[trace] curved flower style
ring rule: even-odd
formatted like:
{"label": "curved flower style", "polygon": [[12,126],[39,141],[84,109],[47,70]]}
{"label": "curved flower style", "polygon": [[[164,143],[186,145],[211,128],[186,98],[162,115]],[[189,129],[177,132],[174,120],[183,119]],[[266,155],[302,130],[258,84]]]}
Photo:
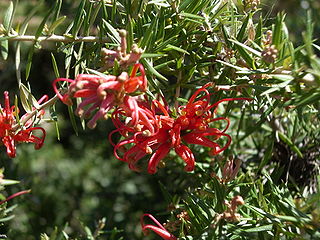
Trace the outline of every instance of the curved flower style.
{"label": "curved flower style", "polygon": [[1,205],[10,200],[18,196],[26,194],[31,192],[31,190],[25,190],[18,192],[11,195],[4,200],[0,201],[0,205]]}
{"label": "curved flower style", "polygon": [[[127,72],[122,72],[118,77],[111,75],[79,74],[75,80],[63,78],[54,79],[53,86],[54,90],[62,102],[68,105],[72,105],[72,98],[82,98],[82,102],[78,106],[75,112],[78,116],[87,118],[93,114],[93,116],[87,124],[89,128],[94,128],[96,125],[98,120],[102,118],[106,118],[110,110],[114,107],[128,105],[122,108],[126,111],[128,108],[131,114],[132,105],[136,105],[134,99],[124,101],[129,95],[139,90],[142,91],[146,91],[147,87],[147,81],[144,69],[141,64],[134,64],[130,77]],[[70,83],[67,91],[63,96],[59,91],[57,87],[57,82],[66,82]],[[136,76],[138,70],[139,68],[141,74],[140,76]]]}
{"label": "curved flower style", "polygon": [[[14,126],[20,122],[16,118],[18,111],[14,106],[10,107],[9,93],[6,90],[4,93],[4,109],[0,104],[0,135],[1,143],[6,147],[7,151],[7,155],[13,159],[16,155],[16,144],[22,142],[29,142],[35,144],[35,149],[40,149],[43,144],[45,139],[46,133],[44,129],[40,127],[32,127],[34,120],[30,119],[25,123],[17,130]],[[41,131],[42,135],[43,136],[39,137],[33,134],[35,130]],[[37,102],[40,103],[46,100],[48,96],[44,96]],[[44,113],[42,109],[36,117],[36,118],[40,118]],[[28,117],[29,113],[27,113],[21,117],[21,120]]]}
{"label": "curved flower style", "polygon": [[[130,96],[128,95],[124,97],[123,102],[113,114],[113,116],[118,116],[112,118],[114,124],[118,129],[124,127],[133,127],[137,131],[146,133],[147,131],[149,135],[153,135],[158,128],[156,118],[154,113],[146,106],[145,101],[138,96]],[[121,121],[121,115],[125,122]]]}
{"label": "curved flower style", "polygon": [[[142,230],[145,234],[148,234],[148,230],[151,230],[157,234],[161,237],[166,240],[176,240],[177,238],[166,230],[151,214],[143,214],[140,219]],[[145,225],[144,221],[144,217],[148,217],[157,225],[153,225],[149,224]]]}
{"label": "curved flower style", "polygon": [[[215,155],[219,154],[229,147],[232,139],[229,135],[225,133],[230,124],[228,119],[223,117],[214,117],[217,106],[221,103],[226,101],[241,100],[252,100],[248,98],[229,98],[223,99],[213,104],[210,103],[210,94],[207,89],[212,84],[206,84],[192,95],[187,104],[179,107],[179,115],[175,118],[171,117],[166,106],[164,106],[154,99],[152,110],[156,105],[164,115],[156,114],[154,109],[154,121],[139,121],[140,129],[135,129],[125,124],[115,124],[118,132],[126,138],[114,146],[114,154],[119,160],[127,162],[130,168],[134,170],[139,170],[136,166],[138,161],[148,154],[152,154],[149,160],[148,167],[148,173],[153,174],[157,171],[157,167],[160,161],[168,154],[171,149],[175,150],[176,154],[182,158],[186,164],[185,171],[193,171],[195,166],[195,158],[193,152],[186,144],[195,144],[210,148],[210,154]],[[226,126],[222,131],[216,128],[210,127],[210,123],[221,120],[226,121]],[[217,141],[220,137],[225,137],[227,141],[223,147]],[[120,122],[118,114],[113,114],[113,121],[116,123]],[[147,131],[151,129],[150,124],[155,126],[154,131]],[[128,150],[126,146],[132,146]],[[203,91],[204,95],[199,97]],[[149,110],[145,107],[144,111]]]}

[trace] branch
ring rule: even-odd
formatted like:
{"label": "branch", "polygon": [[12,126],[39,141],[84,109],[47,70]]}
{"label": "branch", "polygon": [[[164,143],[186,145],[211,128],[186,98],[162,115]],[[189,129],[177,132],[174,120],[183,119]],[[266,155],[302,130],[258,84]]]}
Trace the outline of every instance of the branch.
{"label": "branch", "polygon": [[[84,37],[80,36],[76,37],[70,36],[61,36],[57,35],[45,36],[41,36],[37,38],[35,36],[27,35],[17,35],[7,38],[8,37],[3,37],[7,39],[5,40],[14,41],[37,41],[42,42],[40,41],[57,42],[103,42],[101,43],[107,42],[109,38],[105,37],[99,38],[101,37],[92,36],[88,36]],[[1,37],[0,40],[1,42]]]}

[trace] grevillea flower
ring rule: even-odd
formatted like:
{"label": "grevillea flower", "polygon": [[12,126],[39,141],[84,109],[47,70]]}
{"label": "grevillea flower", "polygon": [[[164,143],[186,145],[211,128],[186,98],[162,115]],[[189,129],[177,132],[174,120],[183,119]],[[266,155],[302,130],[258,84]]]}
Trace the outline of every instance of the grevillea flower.
{"label": "grevillea flower", "polygon": [[[78,106],[75,112],[78,116],[85,118],[92,116],[91,120],[87,124],[89,128],[94,128],[96,125],[98,120],[102,118],[106,118],[111,109],[115,107],[121,107],[122,105],[124,111],[130,111],[126,114],[132,114],[132,108],[136,109],[135,107],[137,104],[134,98],[129,98],[129,95],[137,91],[146,91],[147,87],[147,81],[144,69],[141,64],[135,64],[129,77],[128,72],[122,72],[119,76],[107,75],[81,74],[74,80],[71,79],[59,78],[53,81],[53,87],[57,95],[64,104],[72,105],[72,98],[82,98],[82,102]],[[66,93],[62,95],[57,88],[57,82],[68,82],[70,84]],[[139,68],[141,75],[137,76],[136,75]]]}
{"label": "grevillea flower", "polygon": [[[227,149],[231,142],[231,136],[225,133],[230,124],[228,119],[224,117],[214,117],[217,106],[221,103],[226,101],[243,100],[251,100],[247,98],[226,98],[212,104],[210,102],[210,94],[207,89],[211,84],[207,84],[196,91],[191,97],[185,106],[180,106],[178,116],[174,118],[170,114],[167,107],[154,100],[152,105],[157,107],[161,110],[162,114],[156,114],[154,110],[154,114],[153,121],[149,122],[143,121],[139,121],[140,129],[135,129],[125,124],[114,124],[118,127],[117,131],[125,137],[125,139],[116,144],[114,150],[114,154],[119,160],[127,162],[130,168],[134,170],[139,170],[136,166],[137,162],[145,156],[151,154],[148,165],[148,173],[153,174],[157,171],[157,167],[160,161],[168,154],[171,149],[175,150],[176,154],[184,160],[186,164],[185,171],[193,171],[195,166],[195,158],[193,153],[187,144],[195,144],[210,148],[210,155],[216,155]],[[222,120],[226,122],[226,127],[222,130],[210,126],[210,123]],[[222,146],[216,141],[222,137],[226,138],[226,143]],[[120,122],[119,115],[115,114],[113,117],[115,122]],[[154,131],[150,132],[150,124],[154,125]],[[204,93],[204,95],[199,96],[200,93]],[[149,110],[145,107],[144,111]],[[156,107],[150,107],[152,110]]]}
{"label": "grevillea flower", "polygon": [[[177,238],[165,229],[151,214],[143,214],[141,217],[140,221],[142,229],[142,231],[146,234],[148,234],[148,230],[151,230],[161,237],[166,240],[176,240]],[[145,217],[149,217],[155,224],[156,225],[146,224],[144,223],[144,219]]]}
{"label": "grevillea flower", "polygon": [[[21,121],[19,122],[16,117],[17,117],[19,111],[14,106],[10,107],[9,93],[6,90],[4,93],[4,107],[0,106],[0,135],[1,143],[6,147],[7,151],[7,155],[13,159],[16,155],[16,144],[23,142],[30,142],[35,144],[35,149],[41,148],[43,144],[45,139],[46,133],[44,129],[40,127],[32,127],[33,123],[36,119],[30,119],[20,126],[21,122],[28,117],[29,113],[27,113],[21,117]],[[42,109],[35,117],[37,119],[41,117],[44,113]],[[35,131],[40,131],[42,136],[40,138],[32,133]],[[38,102],[39,104],[42,102],[47,100],[47,96],[43,96]]]}
{"label": "grevillea flower", "polygon": [[120,39],[120,45],[117,50],[112,50],[104,48],[101,50],[103,66],[99,69],[100,72],[104,72],[108,69],[113,67],[115,63],[116,60],[121,68],[126,68],[129,66],[134,64],[139,61],[143,52],[144,51],[135,44],[132,44],[131,50],[130,53],[127,53],[127,42],[126,38],[127,34],[126,30],[121,30],[119,31]]}

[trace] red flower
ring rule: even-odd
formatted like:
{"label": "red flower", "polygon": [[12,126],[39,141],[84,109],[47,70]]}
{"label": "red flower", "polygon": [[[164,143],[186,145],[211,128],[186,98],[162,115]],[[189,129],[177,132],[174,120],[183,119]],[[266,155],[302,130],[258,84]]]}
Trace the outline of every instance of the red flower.
{"label": "red flower", "polygon": [[[161,237],[166,240],[176,240],[177,238],[166,230],[151,214],[143,214],[140,219],[142,230],[145,234],[148,234],[148,230],[151,230]],[[149,224],[145,225],[144,221],[144,217],[148,217],[157,225],[153,225]]]}
{"label": "red flower", "polygon": [[[35,144],[35,149],[38,149],[42,147],[46,134],[45,130],[40,127],[31,127],[36,119],[38,119],[44,114],[43,110],[39,111],[39,114],[35,116],[35,119],[31,119],[27,121],[23,126],[20,126],[19,125],[20,121],[17,121],[16,116],[18,114],[18,110],[14,106],[10,107],[9,95],[7,91],[5,91],[4,94],[5,101],[3,109],[0,104],[0,135],[1,143],[6,147],[7,151],[7,155],[13,159],[16,155],[16,144],[22,142],[30,142]],[[41,131],[42,135],[40,138],[32,133],[36,130]],[[44,96],[37,102],[40,103],[46,100],[48,96]],[[21,121],[27,117],[30,113],[27,113],[21,117]],[[15,129],[17,125],[20,129]]]}
{"label": "red flower", "polygon": [[[169,152],[172,148],[186,163],[185,171],[193,171],[195,166],[195,158],[191,150],[186,144],[195,144],[210,148],[210,155],[216,155],[227,149],[231,142],[231,137],[225,133],[229,126],[229,119],[222,117],[214,118],[216,108],[221,102],[237,100],[251,100],[247,98],[231,98],[223,99],[213,104],[210,104],[210,94],[206,88],[211,84],[207,84],[196,91],[191,97],[186,105],[179,107],[179,114],[177,118],[171,117],[166,107],[155,100],[153,102],[153,107],[148,107],[154,109],[156,105],[163,115],[155,114],[151,121],[142,121],[140,116],[139,129],[135,129],[129,125],[121,122],[117,113],[113,115],[114,123],[123,123],[114,125],[119,128],[116,131],[120,132],[126,139],[115,145],[114,153],[117,158],[128,163],[130,168],[134,170],[139,170],[136,166],[138,161],[148,154],[152,154],[148,164],[148,173],[153,174],[157,171],[157,167],[159,163]],[[227,121],[227,126],[222,130],[211,127],[210,123],[221,120]],[[222,147],[217,141],[220,137],[225,137],[227,141]],[[154,125],[154,131],[150,131],[150,124]],[[143,111],[148,112],[149,108],[144,107]],[[205,94],[199,97],[200,92]],[[123,156],[118,156],[121,151]],[[127,149],[128,144],[131,148]]]}
{"label": "red flower", "polygon": [[[130,127],[135,129],[135,131],[144,132],[144,133],[148,132],[149,135],[153,135],[158,129],[157,122],[155,115],[147,106],[145,101],[138,96],[130,96],[128,95],[124,97],[123,102],[113,114],[113,121],[115,126],[119,129],[123,128]],[[120,120],[126,121],[124,122]]]}
{"label": "red flower", "polygon": [[[89,128],[95,128],[98,119],[106,118],[110,110],[115,107],[123,105],[123,101],[128,95],[137,91],[145,91],[147,87],[147,81],[144,69],[141,64],[135,64],[133,68],[130,77],[127,72],[122,72],[118,77],[111,75],[107,75],[79,74],[75,80],[62,78],[54,79],[53,87],[57,95],[64,104],[72,105],[72,98],[82,98],[82,102],[78,106],[75,112],[78,116],[86,118],[93,115],[92,119],[87,124]],[[62,95],[56,87],[57,82],[68,82],[70,84],[66,93]],[[140,76],[136,76],[138,70],[139,68],[141,74]],[[127,100],[127,105],[132,103]],[[124,107],[125,110],[128,109]]]}

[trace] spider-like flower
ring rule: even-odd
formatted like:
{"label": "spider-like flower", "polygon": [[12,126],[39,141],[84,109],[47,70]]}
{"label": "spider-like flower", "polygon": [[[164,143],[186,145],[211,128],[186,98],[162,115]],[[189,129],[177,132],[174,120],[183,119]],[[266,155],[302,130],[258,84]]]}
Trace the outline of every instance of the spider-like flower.
{"label": "spider-like flower", "polygon": [[[151,230],[161,237],[165,240],[176,240],[177,238],[169,232],[164,227],[161,223],[159,223],[157,219],[156,219],[150,214],[143,214],[140,219],[142,230],[145,234],[148,234],[148,230]],[[155,224],[156,225],[149,224],[145,225],[144,220],[145,217],[149,217]]]}
{"label": "spider-like flower", "polygon": [[[31,127],[36,119],[30,119],[20,126],[21,122],[29,116],[29,113],[27,113],[21,117],[20,123],[17,119],[19,110],[14,108],[15,106],[10,107],[9,93],[6,90],[4,93],[4,107],[0,106],[0,135],[1,143],[6,147],[7,151],[7,155],[13,159],[16,155],[16,144],[23,142],[30,142],[35,144],[35,149],[40,149],[43,144],[45,139],[46,133],[44,129],[40,127]],[[33,131],[37,131],[41,131],[42,135],[43,136],[39,137],[33,134]],[[39,118],[45,113],[41,110],[34,118]],[[42,102],[47,100],[47,96],[43,96],[38,102],[39,104]]]}
{"label": "spider-like flower", "polygon": [[[64,104],[72,105],[72,98],[82,98],[82,102],[78,106],[75,112],[78,116],[86,118],[93,115],[92,119],[87,124],[89,128],[94,128],[96,125],[98,120],[102,118],[107,118],[107,115],[112,108],[127,105],[127,107],[123,107],[124,110],[130,110],[131,114],[132,105],[136,105],[132,97],[129,101],[127,96],[139,90],[143,92],[147,90],[147,81],[144,69],[141,64],[135,64],[130,76],[129,76],[127,72],[122,72],[119,76],[109,75],[79,74],[75,80],[62,78],[56,79],[53,83],[53,87],[57,95]],[[66,93],[62,95],[57,88],[57,82],[68,82],[70,84]],[[141,74],[140,76],[136,76],[138,68]]]}
{"label": "spider-like flower", "polygon": [[[211,84],[207,84],[196,91],[191,97],[186,105],[179,107],[179,114],[175,119],[170,113],[167,107],[154,100],[152,105],[158,107],[162,113],[161,115],[154,112],[154,122],[149,122],[139,121],[141,131],[124,124],[120,126],[120,124],[116,125],[118,127],[117,131],[126,138],[114,146],[114,154],[119,160],[127,162],[130,168],[134,170],[139,170],[136,166],[137,162],[145,156],[151,154],[148,165],[148,173],[153,174],[157,171],[157,167],[160,161],[168,154],[171,149],[175,150],[176,154],[182,158],[186,164],[185,171],[193,171],[195,166],[195,158],[193,153],[187,144],[195,144],[210,148],[210,155],[216,155],[227,149],[231,142],[231,136],[225,133],[229,126],[229,120],[224,117],[214,117],[217,106],[221,103],[226,101],[241,100],[250,100],[247,98],[229,98],[223,99],[213,104],[210,103],[210,94],[207,89]],[[222,120],[227,122],[226,127],[222,130],[212,127],[208,124]],[[216,141],[221,137],[225,137],[227,140],[223,147]],[[155,132],[149,132],[150,126],[146,126],[153,123],[155,127]],[[114,122],[118,122],[119,115],[113,115]],[[199,97],[201,91],[205,94]],[[129,150],[126,146],[130,146]]]}

